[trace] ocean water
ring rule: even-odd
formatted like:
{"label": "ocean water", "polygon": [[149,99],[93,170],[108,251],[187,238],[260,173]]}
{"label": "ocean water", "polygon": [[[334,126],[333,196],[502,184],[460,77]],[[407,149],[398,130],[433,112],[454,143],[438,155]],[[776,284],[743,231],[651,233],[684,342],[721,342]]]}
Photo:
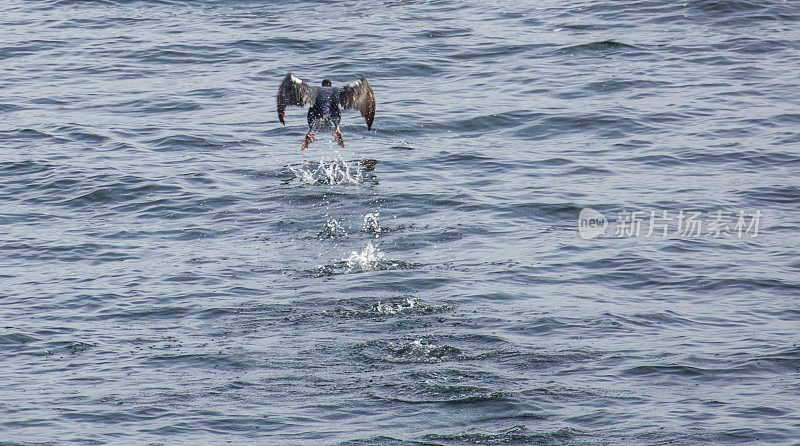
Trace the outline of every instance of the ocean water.
{"label": "ocean water", "polygon": [[[679,444],[798,444],[800,432],[800,3],[786,0],[438,1],[308,1],[4,0],[0,10],[0,444]],[[324,133],[304,152],[305,110],[289,109],[285,128],[276,120],[275,97],[279,83],[289,71],[315,85],[327,76],[338,86],[366,75],[375,91],[377,112],[372,132],[356,112],[343,113],[344,149]],[[578,216],[587,207],[608,227],[598,235],[579,231]],[[703,226],[686,231],[690,214]]]}

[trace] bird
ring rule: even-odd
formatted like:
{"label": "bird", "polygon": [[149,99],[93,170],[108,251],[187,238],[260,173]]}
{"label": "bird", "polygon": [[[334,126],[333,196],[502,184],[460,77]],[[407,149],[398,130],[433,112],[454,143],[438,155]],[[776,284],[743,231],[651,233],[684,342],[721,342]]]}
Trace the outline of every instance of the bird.
{"label": "bird", "polygon": [[369,131],[373,123],[376,108],[375,103],[374,93],[366,78],[362,76],[359,80],[340,87],[333,87],[330,79],[324,79],[319,87],[309,85],[301,79],[289,72],[284,79],[279,88],[277,98],[277,112],[279,121],[285,126],[285,110],[288,105],[303,107],[311,104],[307,117],[309,128],[302,145],[301,150],[305,150],[316,138],[312,131],[334,130],[333,135],[339,146],[344,147],[344,141],[339,125],[341,118],[340,106],[345,109],[354,109],[359,111],[366,122]]}

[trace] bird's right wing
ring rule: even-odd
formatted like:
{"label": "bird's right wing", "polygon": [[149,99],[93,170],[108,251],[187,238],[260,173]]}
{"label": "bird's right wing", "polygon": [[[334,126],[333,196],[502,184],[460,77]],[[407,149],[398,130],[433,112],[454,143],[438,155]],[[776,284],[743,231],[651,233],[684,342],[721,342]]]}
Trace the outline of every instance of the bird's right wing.
{"label": "bird's right wing", "polygon": [[279,88],[277,99],[277,110],[279,121],[285,125],[284,117],[286,106],[289,105],[303,107],[306,105],[313,103],[318,92],[319,88],[311,86],[295,76],[290,72],[285,78]]}

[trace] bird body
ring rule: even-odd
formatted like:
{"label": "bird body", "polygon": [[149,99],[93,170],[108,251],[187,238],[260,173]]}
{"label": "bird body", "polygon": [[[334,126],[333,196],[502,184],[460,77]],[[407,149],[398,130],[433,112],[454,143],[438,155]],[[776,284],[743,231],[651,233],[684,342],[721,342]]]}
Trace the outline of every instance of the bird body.
{"label": "bird body", "polygon": [[321,87],[315,98],[314,104],[309,109],[307,117],[309,126],[315,131],[326,130],[333,130],[338,127],[341,117],[341,111],[339,105],[339,92],[332,87]]}
{"label": "bird body", "polygon": [[331,81],[327,79],[323,80],[321,87],[312,87],[289,72],[279,88],[277,99],[277,110],[279,121],[285,125],[284,115],[286,106],[290,105],[303,107],[310,104],[307,117],[309,128],[302,146],[301,150],[305,150],[315,138],[311,131],[334,130],[333,134],[339,146],[344,147],[344,142],[339,126],[341,119],[341,108],[358,110],[365,119],[369,131],[374,120],[375,108],[374,93],[365,77],[357,81],[342,87],[333,87]]}

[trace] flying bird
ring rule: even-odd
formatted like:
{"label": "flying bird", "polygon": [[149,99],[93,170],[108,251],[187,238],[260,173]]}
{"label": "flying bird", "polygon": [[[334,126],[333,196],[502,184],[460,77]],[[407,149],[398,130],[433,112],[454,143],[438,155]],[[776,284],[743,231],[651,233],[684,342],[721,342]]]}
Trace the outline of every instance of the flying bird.
{"label": "flying bird", "polygon": [[374,120],[375,110],[375,102],[374,93],[366,78],[362,77],[358,81],[339,87],[333,87],[330,80],[324,79],[320,87],[311,86],[289,72],[280,86],[277,97],[277,111],[279,121],[285,126],[284,116],[287,105],[303,107],[311,104],[307,117],[309,128],[302,146],[301,150],[305,150],[314,140],[315,136],[312,131],[334,130],[333,135],[339,145],[344,148],[344,141],[339,126],[341,115],[340,106],[346,109],[357,109],[365,119],[369,131]]}

